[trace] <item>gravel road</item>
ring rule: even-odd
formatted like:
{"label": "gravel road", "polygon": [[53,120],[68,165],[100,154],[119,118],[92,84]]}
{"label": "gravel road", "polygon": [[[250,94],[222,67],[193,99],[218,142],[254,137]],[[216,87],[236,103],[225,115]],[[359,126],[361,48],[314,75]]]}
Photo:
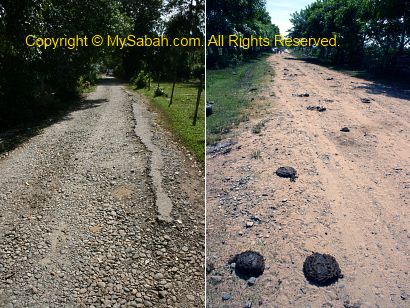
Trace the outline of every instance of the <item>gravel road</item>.
{"label": "gravel road", "polygon": [[[208,263],[213,265],[209,269],[207,296],[209,307],[410,307],[410,214],[409,205],[410,179],[410,93],[404,90],[360,79],[294,58],[287,54],[271,55],[268,61],[276,75],[266,77],[265,83],[260,83],[249,111],[250,121],[242,124],[232,133],[233,142],[224,142],[230,146],[230,150],[224,149],[223,154],[209,153],[207,163],[207,235]],[[303,261],[313,252],[332,254],[337,259],[344,277],[331,286],[319,287],[309,284],[302,273]],[[263,253],[266,263],[265,271],[252,286],[235,276],[227,263],[230,256],[249,249]],[[291,166],[297,170],[298,176],[294,182],[276,176],[275,171],[282,166]],[[308,106],[326,107],[326,111],[308,110]],[[262,128],[259,134],[251,131],[258,123]],[[347,126],[351,132],[339,131]]]}
{"label": "gravel road", "polygon": [[[140,96],[127,92],[124,85],[111,78],[105,78],[95,91],[88,96],[79,108],[45,129],[38,135],[0,159],[0,307],[200,307],[204,305],[204,228],[203,175],[194,158],[177,144],[169,133],[159,126],[156,116]],[[172,204],[172,212],[165,211],[166,219],[159,219],[158,192],[166,196]],[[141,140],[143,133],[149,132],[149,140]]]}

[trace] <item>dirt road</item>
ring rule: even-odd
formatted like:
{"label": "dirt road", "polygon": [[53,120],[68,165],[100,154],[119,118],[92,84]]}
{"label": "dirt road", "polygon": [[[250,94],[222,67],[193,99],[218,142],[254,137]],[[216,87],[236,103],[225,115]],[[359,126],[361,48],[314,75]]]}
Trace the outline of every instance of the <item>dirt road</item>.
{"label": "dirt road", "polygon": [[56,123],[46,128],[39,134],[0,160],[0,307],[201,307],[204,302],[203,272],[204,228],[203,175],[191,156],[181,149],[168,133],[157,125],[155,115],[149,111],[141,98],[126,91],[125,86],[110,78],[106,78],[78,109]]}
{"label": "dirt road", "polygon": [[[271,56],[268,61],[276,73],[275,77],[258,86],[258,91],[250,111],[250,121],[242,124],[233,134],[234,145],[224,149],[225,154],[209,154],[207,164],[207,230],[208,264],[213,264],[215,268],[208,276],[208,307],[410,307],[410,212],[409,208],[410,176],[410,93],[394,88],[356,78],[296,59],[286,54]],[[334,255],[345,277],[329,287],[316,287],[307,282],[302,271],[303,262],[313,251]],[[227,262],[230,256],[249,249],[259,251],[264,255],[267,268],[252,287],[234,275]],[[282,166],[293,166],[300,176],[293,182],[275,175],[276,169]],[[260,134],[251,133],[252,129],[257,123],[265,123]],[[309,105],[326,107],[327,111],[306,110]],[[341,127],[348,127],[351,132],[340,132]],[[362,103],[361,98],[370,99],[370,103]]]}

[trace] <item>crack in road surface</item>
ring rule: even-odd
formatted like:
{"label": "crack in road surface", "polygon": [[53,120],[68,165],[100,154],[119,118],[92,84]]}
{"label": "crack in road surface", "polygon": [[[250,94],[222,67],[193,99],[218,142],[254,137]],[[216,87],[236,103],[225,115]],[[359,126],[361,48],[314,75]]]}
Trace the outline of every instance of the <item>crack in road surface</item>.
{"label": "crack in road surface", "polygon": [[[177,144],[169,133],[157,125],[145,107],[142,97],[137,95],[131,100],[124,89],[125,85],[112,78],[104,78],[96,91],[90,94],[78,108],[41,132],[0,160],[0,307],[198,307],[204,304],[204,202],[204,187],[202,171],[184,149]],[[158,212],[151,171],[153,161],[162,189],[174,206],[161,213],[168,222],[157,220]],[[137,116],[138,130],[136,136],[133,104]],[[163,161],[162,166],[152,157],[160,155]],[[151,140],[146,144],[140,139],[148,136]],[[176,220],[167,219],[172,215]]]}
{"label": "crack in road surface", "polygon": [[[152,177],[153,187],[155,194],[159,220],[167,222],[171,222],[172,202],[168,195],[164,190],[162,183],[162,176],[161,171],[164,165],[161,150],[152,142],[153,135],[150,128],[151,126],[150,115],[144,105],[136,103],[133,103],[133,110],[135,121],[136,121],[135,132],[147,148],[151,153],[150,162],[151,162],[150,175]],[[133,95],[127,91],[128,96],[132,96]]]}

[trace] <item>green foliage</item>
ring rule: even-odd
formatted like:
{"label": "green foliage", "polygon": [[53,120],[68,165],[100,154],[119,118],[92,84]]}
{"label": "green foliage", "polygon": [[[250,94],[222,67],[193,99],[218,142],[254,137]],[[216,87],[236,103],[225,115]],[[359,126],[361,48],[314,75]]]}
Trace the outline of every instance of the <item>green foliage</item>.
{"label": "green foliage", "polygon": [[256,134],[260,134],[262,130],[265,126],[265,121],[261,121],[259,122],[255,125],[252,128],[252,133]]}
{"label": "green foliage", "polygon": [[251,157],[253,159],[257,159],[257,160],[262,158],[261,153],[261,151],[260,150],[256,150],[252,152]]}
{"label": "green foliage", "polygon": [[334,63],[341,64],[348,64],[358,66],[363,66],[371,70],[379,69],[384,71],[388,68],[395,68],[399,57],[405,54],[409,55],[408,43],[410,43],[410,4],[404,0],[318,0],[302,10],[293,14],[291,20],[293,27],[289,36],[298,37],[331,37],[336,33],[339,45],[335,48],[316,47],[304,48],[305,52],[330,60]]}
{"label": "green foliage", "polygon": [[25,121],[29,121],[54,109],[53,103],[58,105],[57,101],[76,97],[88,82],[91,85],[97,81],[97,73],[96,64],[104,57],[107,52],[104,48],[85,47],[72,50],[60,47],[56,49],[49,48],[47,50],[29,47],[22,43],[27,35],[31,34],[43,37],[90,36],[97,33],[103,35],[122,29],[127,26],[124,15],[118,2],[111,0],[92,0],[83,2],[54,0],[18,1],[5,0],[0,5],[0,128],[10,127]]}
{"label": "green foliage", "polygon": [[213,114],[207,118],[207,143],[212,144],[222,139],[226,134],[230,132],[230,129],[241,122],[248,120],[248,117],[243,113],[250,101],[249,89],[256,84],[259,84],[263,77],[269,75],[268,71],[270,67],[266,60],[266,56],[256,60],[248,61],[241,64],[234,68],[228,68],[216,70],[207,70],[207,82],[206,86],[207,94],[207,100],[214,102],[213,107]]}
{"label": "green foliage", "polygon": [[164,90],[165,89],[163,89],[159,87],[157,87],[154,91],[154,97],[158,97],[163,96],[167,97],[167,95]]}
{"label": "green foliage", "polygon": [[[130,1],[122,0],[123,5],[126,13],[132,20],[133,27],[132,33],[136,35],[160,36],[163,35],[167,37],[172,41],[173,38],[190,37],[198,37],[200,38],[204,36],[204,12],[205,4],[204,0],[195,1],[187,0],[173,0],[164,2],[161,0]],[[168,46],[170,47],[146,48],[132,48],[125,51],[118,51],[121,57],[117,56],[117,60],[122,62],[123,73],[123,77],[128,78],[135,75],[142,70],[152,73],[153,76],[160,76],[164,80],[186,80],[192,78],[195,72],[194,67],[204,65],[204,52],[202,46],[194,47],[184,47]],[[168,18],[159,19],[164,11]]]}
{"label": "green foliage", "polygon": [[191,76],[196,79],[200,79],[202,75],[204,75],[205,68],[203,64],[201,63],[197,63],[192,66]]}
{"label": "green foliage", "polygon": [[[202,92],[198,115],[197,125],[193,127],[192,123],[195,107],[196,99],[198,91],[198,81],[190,81],[192,82],[176,83],[174,94],[173,103],[171,107],[169,107],[169,98],[162,96],[154,97],[154,92],[147,89],[141,89],[137,91],[150,99],[152,106],[156,108],[165,126],[169,127],[180,141],[185,145],[187,149],[195,153],[198,160],[204,164],[205,155],[204,154],[204,129],[205,125],[204,108],[204,92]],[[163,82],[159,85],[166,93],[171,93],[173,84],[170,82]]]}
{"label": "green foliage", "polygon": [[[207,40],[209,40],[211,35],[216,35],[221,34],[225,35],[225,39],[232,34],[236,34],[244,38],[253,37],[268,37],[273,38],[275,34],[279,34],[279,28],[275,25],[271,23],[270,17],[266,9],[266,5],[264,0],[245,0],[241,1],[231,0],[211,0],[207,2]],[[220,48],[213,46],[208,48],[207,61],[207,66],[212,67],[225,67],[231,64],[236,64],[244,58],[249,58],[263,52],[267,52],[271,51],[271,47],[252,47],[248,50],[230,47]],[[228,46],[227,41],[224,46]]]}
{"label": "green foliage", "polygon": [[[204,37],[204,1],[176,0],[166,2],[162,0],[99,0],[77,1],[49,0],[21,1],[3,0],[0,4],[0,128],[7,128],[36,117],[46,101],[49,109],[53,109],[53,101],[62,101],[77,97],[81,91],[89,91],[98,79],[97,70],[112,69],[116,75],[125,79],[136,76],[135,83],[136,87],[145,87],[147,82],[146,71],[163,79],[182,80],[198,76],[204,69],[204,52],[202,47],[192,48],[129,48],[121,49],[98,47],[86,47],[73,50],[62,48],[43,50],[26,46],[22,43],[28,33],[43,37],[71,37],[77,35],[91,37],[96,34],[104,36],[108,34],[124,37],[129,34],[140,36],[159,36],[165,34],[171,37],[191,36]],[[161,18],[165,13],[168,18]]]}
{"label": "green foliage", "polygon": [[142,69],[138,74],[138,75],[131,79],[131,84],[132,84],[137,88],[135,89],[140,89],[144,88],[148,86],[149,78],[150,78],[149,74],[145,73],[144,69],[143,71]]}

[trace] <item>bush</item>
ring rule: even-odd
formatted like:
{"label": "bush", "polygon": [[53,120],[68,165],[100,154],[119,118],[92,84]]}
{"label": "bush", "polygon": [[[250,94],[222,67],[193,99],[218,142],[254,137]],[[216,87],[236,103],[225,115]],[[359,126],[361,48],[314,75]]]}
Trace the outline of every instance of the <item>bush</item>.
{"label": "bush", "polygon": [[131,81],[132,84],[135,85],[136,89],[141,89],[147,87],[149,80],[149,75],[147,74],[142,70],[141,70],[138,75],[132,78]]}
{"label": "bush", "polygon": [[80,76],[79,81],[78,79],[77,86],[78,86],[80,91],[84,89],[86,89],[90,87],[91,86],[91,82],[84,76]]}
{"label": "bush", "polygon": [[158,87],[158,88],[155,89],[154,93],[154,97],[165,96],[167,96],[164,90],[163,89]]}
{"label": "bush", "polygon": [[127,78],[126,75],[123,65],[122,65],[118,64],[120,65],[115,66],[113,70],[114,77],[115,76],[121,78]]}
{"label": "bush", "polygon": [[201,77],[205,72],[204,66],[201,64],[197,64],[195,65],[194,65],[191,72],[193,78],[200,79]]}
{"label": "bush", "polygon": [[86,81],[88,81],[90,85],[94,85],[98,82],[99,78],[99,76],[98,69],[95,67],[93,67],[88,73],[86,77]]}

